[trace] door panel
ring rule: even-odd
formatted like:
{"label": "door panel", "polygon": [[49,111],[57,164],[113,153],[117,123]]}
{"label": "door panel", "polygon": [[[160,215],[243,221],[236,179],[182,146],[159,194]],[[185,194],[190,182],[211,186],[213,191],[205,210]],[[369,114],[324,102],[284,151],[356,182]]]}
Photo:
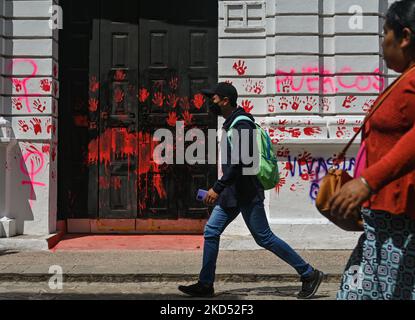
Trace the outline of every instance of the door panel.
{"label": "door panel", "polygon": [[156,129],[169,128],[174,136],[174,143],[170,148],[176,150],[176,123],[184,120],[186,131],[193,128],[199,128],[207,134],[207,129],[217,129],[217,119],[208,114],[206,102],[198,93],[203,88],[212,86],[217,80],[217,1],[208,0],[178,1],[134,1],[130,0],[106,1],[93,1],[67,0],[62,2],[66,19],[66,26],[61,35],[61,73],[63,92],[61,99],[60,118],[62,122],[61,144],[62,163],[60,197],[63,202],[61,210],[66,217],[77,218],[122,219],[206,219],[210,210],[195,200],[197,189],[211,187],[217,176],[217,167],[204,164],[190,166],[186,164],[158,165],[152,157],[156,143],[152,140]]}

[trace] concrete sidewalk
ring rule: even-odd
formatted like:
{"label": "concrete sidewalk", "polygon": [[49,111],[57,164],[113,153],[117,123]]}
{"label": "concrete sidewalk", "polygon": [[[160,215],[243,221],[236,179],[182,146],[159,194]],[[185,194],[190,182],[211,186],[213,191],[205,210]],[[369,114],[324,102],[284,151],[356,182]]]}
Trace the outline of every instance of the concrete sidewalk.
{"label": "concrete sidewalk", "polygon": [[[11,281],[20,281],[37,282],[48,281],[51,276],[49,272],[51,266],[60,266],[63,271],[65,281],[70,282],[82,281],[91,282],[136,282],[191,281],[196,280],[201,267],[202,255],[202,250],[188,251],[92,251],[34,252],[0,251],[0,282]],[[256,251],[224,251],[220,252],[217,269],[218,281],[242,282],[273,281],[279,281],[283,282],[298,281],[298,277],[292,268],[270,253],[264,250]],[[328,275],[328,281],[338,282],[350,256],[351,251],[299,251],[300,255],[307,261],[324,272]]]}

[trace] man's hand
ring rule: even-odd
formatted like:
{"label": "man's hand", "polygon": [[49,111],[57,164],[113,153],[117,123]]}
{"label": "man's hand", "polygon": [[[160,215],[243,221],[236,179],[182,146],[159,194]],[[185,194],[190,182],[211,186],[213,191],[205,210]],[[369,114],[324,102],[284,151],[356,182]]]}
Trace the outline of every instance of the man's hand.
{"label": "man's hand", "polygon": [[210,189],[204,201],[205,204],[209,206],[213,206],[217,200],[218,200],[219,196],[213,189]]}
{"label": "man's hand", "polygon": [[371,197],[371,191],[360,179],[356,179],[351,181],[344,185],[342,189],[333,197],[330,203],[331,214],[336,217],[346,219],[354,213],[366,201]]}

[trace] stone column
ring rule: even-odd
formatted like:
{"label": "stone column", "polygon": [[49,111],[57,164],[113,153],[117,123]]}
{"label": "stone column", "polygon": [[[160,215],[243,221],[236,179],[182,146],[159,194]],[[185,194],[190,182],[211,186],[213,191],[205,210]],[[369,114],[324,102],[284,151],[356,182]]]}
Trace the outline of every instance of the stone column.
{"label": "stone column", "polygon": [[5,18],[4,33],[10,43],[3,46],[2,74],[4,75],[0,80],[0,105],[5,118],[11,123],[13,134],[17,141],[16,146],[10,149],[10,160],[6,165],[11,177],[6,187],[10,195],[10,205],[5,208],[5,215],[16,220],[17,234],[34,235],[48,235],[56,232],[57,206],[57,133],[58,64],[58,30],[53,30],[49,25],[49,8],[57,2],[50,0],[43,1],[0,1],[5,4],[4,13]]}

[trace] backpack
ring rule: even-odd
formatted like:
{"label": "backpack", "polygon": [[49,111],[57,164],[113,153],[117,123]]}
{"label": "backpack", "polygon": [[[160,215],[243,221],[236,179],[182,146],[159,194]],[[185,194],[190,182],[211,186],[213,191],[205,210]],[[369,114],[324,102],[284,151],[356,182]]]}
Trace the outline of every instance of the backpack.
{"label": "backpack", "polygon": [[228,139],[231,145],[232,134],[232,130],[240,120],[241,121],[245,120],[255,124],[257,131],[258,151],[260,155],[259,160],[259,171],[257,175],[258,180],[260,181],[264,188],[264,190],[270,190],[276,187],[276,186],[280,181],[280,175],[278,165],[278,159],[274,152],[270,136],[264,129],[247,116],[238,116],[234,121],[230,127],[228,133]]}

